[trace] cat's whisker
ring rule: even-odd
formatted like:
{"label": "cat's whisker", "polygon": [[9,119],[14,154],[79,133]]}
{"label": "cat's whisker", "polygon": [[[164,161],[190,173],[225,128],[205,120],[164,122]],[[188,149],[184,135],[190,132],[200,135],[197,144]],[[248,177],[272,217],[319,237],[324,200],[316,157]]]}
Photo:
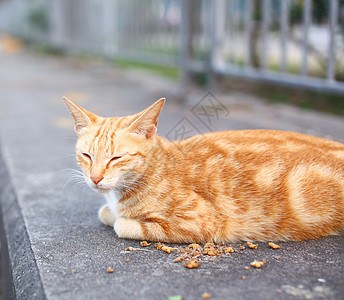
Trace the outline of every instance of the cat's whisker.
{"label": "cat's whisker", "polygon": [[68,154],[64,155],[61,155],[60,158],[62,159],[71,158],[71,157],[75,158],[75,154]]}
{"label": "cat's whisker", "polygon": [[63,174],[63,176],[66,181],[62,188],[61,187],[61,192],[63,192],[68,185],[72,184],[70,188],[74,191],[77,187],[79,191],[79,189],[84,187],[88,185],[87,184],[85,181],[84,173],[81,171],[76,169],[69,168],[61,170],[56,174]]}
{"label": "cat's whisker", "polygon": [[73,136],[74,137],[71,136],[69,137],[65,137],[61,140],[65,141],[69,141],[72,140],[73,141],[77,141],[77,137]]}
{"label": "cat's whisker", "polygon": [[77,181],[79,182],[74,182],[72,186],[71,185],[71,190],[73,193],[80,190],[81,189],[85,187],[88,187],[86,183],[81,181]]}
{"label": "cat's whisker", "polygon": [[67,169],[63,169],[58,171],[53,175],[58,175],[62,173],[62,174],[64,173],[68,175],[69,173],[70,175],[70,173],[83,175],[84,173],[81,171],[77,169],[69,168],[65,168]]}
{"label": "cat's whisker", "polygon": [[71,180],[69,181],[67,181],[64,185],[61,190],[61,192],[64,191],[65,188],[69,185],[71,185],[70,188],[71,189],[73,190],[74,189],[76,185],[81,184],[83,183],[81,181]]}

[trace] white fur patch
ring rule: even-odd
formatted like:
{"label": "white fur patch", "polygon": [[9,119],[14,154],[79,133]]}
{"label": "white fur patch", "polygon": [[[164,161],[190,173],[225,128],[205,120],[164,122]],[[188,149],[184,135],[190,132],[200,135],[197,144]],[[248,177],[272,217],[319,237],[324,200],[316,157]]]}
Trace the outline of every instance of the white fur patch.
{"label": "white fur patch", "polygon": [[117,209],[117,206],[118,202],[120,199],[120,194],[117,192],[113,190],[114,191],[110,191],[106,196],[107,201],[108,205],[109,208],[115,217],[116,221],[117,219],[118,221],[119,217]]}
{"label": "white fur patch", "polygon": [[135,220],[131,219],[121,218],[116,220],[114,225],[114,229],[117,235],[122,238],[139,239],[146,239],[143,235],[142,228],[139,222]]}

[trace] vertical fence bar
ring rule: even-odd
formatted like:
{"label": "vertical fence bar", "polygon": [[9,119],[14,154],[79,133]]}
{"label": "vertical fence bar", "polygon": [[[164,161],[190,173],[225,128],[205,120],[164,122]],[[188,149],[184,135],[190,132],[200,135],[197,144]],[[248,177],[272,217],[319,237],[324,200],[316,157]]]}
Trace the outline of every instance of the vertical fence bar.
{"label": "vertical fence bar", "polygon": [[181,17],[180,30],[179,28],[180,34],[180,66],[182,73],[181,79],[182,83],[182,88],[187,90],[190,82],[190,75],[191,77],[189,66],[189,60],[191,59],[190,46],[189,47],[190,39],[190,33],[189,22],[188,15],[189,17],[190,0],[182,0],[180,10],[181,8]]}
{"label": "vertical fence bar", "polygon": [[145,51],[149,51],[154,45],[152,30],[151,28],[149,33],[148,31],[147,33],[146,24],[146,20],[150,20],[151,18],[152,9],[152,5],[151,1],[146,2],[144,6],[139,9],[137,9],[140,1],[137,1],[134,5],[137,10],[135,10],[135,14],[133,17],[136,21],[136,27],[139,27],[142,34],[139,34],[136,38],[136,42],[139,42],[134,47]]}
{"label": "vertical fence bar", "polygon": [[233,20],[234,0],[228,0],[229,4],[228,2],[229,9],[228,14],[229,21],[228,19],[228,38],[229,42],[227,50],[229,61],[230,62],[232,62],[233,54],[233,38],[234,36],[233,31],[234,33],[233,26]]}
{"label": "vertical fence bar", "polygon": [[328,81],[333,82],[335,79],[335,36],[337,24],[338,10],[338,0],[330,0],[329,17],[329,39],[328,54],[327,73],[326,73]]}
{"label": "vertical fence bar", "polygon": [[78,18],[78,16],[74,14],[74,2],[69,2],[65,0],[63,0],[63,18],[62,22],[64,23],[63,28],[64,26],[64,31],[63,33],[65,37],[64,41],[65,45],[68,45],[68,47],[72,47],[74,48],[77,43],[77,42],[74,38],[73,34],[77,25],[76,25]]}
{"label": "vertical fence bar", "polygon": [[218,35],[217,37],[218,31],[217,16],[219,1],[209,1],[207,6],[207,10],[208,14],[207,13],[208,23],[208,43],[207,51],[209,54],[207,61],[208,80],[207,85],[210,90],[216,90],[216,79],[215,75],[216,61],[218,54]]}
{"label": "vertical fence bar", "polygon": [[209,24],[211,29],[209,33],[210,33],[211,44],[209,49],[210,53],[209,70],[209,80],[208,84],[210,90],[217,90],[216,81],[216,71],[218,67],[224,64],[223,50],[225,39],[225,33],[226,11],[226,0],[218,0],[216,1],[209,1],[210,4],[209,9],[211,13],[210,16],[210,22]]}
{"label": "vertical fence bar", "polygon": [[[161,25],[161,21],[159,11],[159,1],[153,0],[151,6],[151,10],[153,17],[152,19],[157,20],[157,21],[153,23],[153,35],[154,39],[153,42],[152,49],[156,50],[161,51],[163,47],[163,41],[162,36],[163,38],[164,34],[161,34],[163,29]],[[148,25],[149,27],[149,23],[146,26],[146,20],[145,19],[145,27]]]}
{"label": "vertical fence bar", "polygon": [[309,36],[309,30],[311,23],[312,0],[304,0],[303,17],[303,33],[302,56],[301,75],[307,76],[308,72],[308,47],[309,39],[308,34]]}
{"label": "vertical fence bar", "polygon": [[235,41],[233,49],[234,57],[233,56],[234,62],[234,64],[238,65],[238,60],[239,62],[240,57],[238,54],[240,48],[238,47],[240,42],[240,21],[241,17],[240,4],[240,0],[234,0],[234,17],[233,15],[234,22],[233,27],[235,38],[234,42]]}
{"label": "vertical fence bar", "polygon": [[[140,48],[141,41],[140,32],[140,27],[143,27],[142,20],[143,19],[145,14],[142,14],[140,10],[140,5],[139,0],[135,0],[133,4],[133,9],[134,15],[132,20],[131,20],[133,27],[132,26],[133,31],[132,32],[133,34],[131,43],[131,47],[133,47],[133,49],[137,50],[137,48]],[[152,40],[152,35],[149,35],[150,48],[153,43],[151,40]],[[148,6],[150,10],[151,6],[151,1],[148,1]]]}
{"label": "vertical fence bar", "polygon": [[261,35],[262,43],[260,57],[260,65],[261,69],[266,69],[268,66],[268,44],[269,36],[270,16],[271,4],[271,0],[263,0],[262,11],[262,37]]}
{"label": "vertical fence bar", "polygon": [[113,24],[114,16],[114,1],[110,0],[105,0],[103,3],[103,18],[104,16],[103,24],[103,28],[101,28],[103,31],[102,42],[103,48],[102,50],[104,55],[108,57],[113,57],[114,55],[113,35],[114,23]]}
{"label": "vertical fence bar", "polygon": [[212,29],[210,33],[211,41],[210,49],[211,53],[211,62],[213,68],[217,65],[222,64],[223,60],[222,50],[224,46],[225,40],[225,33],[226,11],[226,0],[217,0],[215,1],[211,1],[211,13],[210,26]]}
{"label": "vertical fence bar", "polygon": [[213,27],[215,26],[215,23],[211,16],[213,15],[213,5],[209,4],[208,1],[203,1],[203,2],[200,19],[201,26],[203,26],[201,37],[202,35],[205,37],[204,42],[205,42],[203,46],[207,54],[207,59],[209,64],[210,57],[212,38]]}
{"label": "vertical fence bar", "polygon": [[230,60],[233,65],[236,63],[236,56],[237,30],[237,12],[236,7],[237,9],[237,0],[231,0],[230,17],[230,36],[231,34],[230,41]]}
{"label": "vertical fence bar", "polygon": [[50,28],[49,33],[48,42],[52,44],[52,45],[59,46],[63,43],[63,26],[61,21],[62,15],[62,5],[63,3],[61,1],[57,2],[50,1],[49,18],[50,24]]}
{"label": "vertical fence bar", "polygon": [[114,19],[112,25],[113,27],[111,31],[112,37],[113,50],[113,54],[114,56],[118,55],[118,54],[120,50],[120,38],[121,26],[122,26],[120,18],[120,5],[119,1],[121,0],[113,0],[114,4],[112,8],[113,11],[110,13],[112,14]]}
{"label": "vertical fence bar", "polygon": [[[197,16],[198,20],[197,25],[199,25],[194,28],[196,35],[195,34],[194,38],[196,41],[196,49],[202,49],[206,54],[204,55],[208,55],[207,43],[209,35],[208,32],[209,32],[209,28],[206,23],[207,19],[203,17],[203,13],[206,9],[207,11],[207,15],[211,14],[211,13],[204,0],[198,0],[200,6],[198,11],[199,15]],[[203,57],[202,56],[201,60],[205,58]],[[194,52],[196,52],[194,48]]]}
{"label": "vertical fence bar", "polygon": [[121,19],[124,21],[125,27],[126,28],[124,34],[122,34],[122,38],[124,43],[124,47],[132,49],[133,48],[132,41],[133,40],[135,39],[134,34],[134,24],[136,20],[135,17],[135,4],[134,0],[130,0],[125,2],[124,1],[122,2],[125,9],[127,15],[123,18]]}
{"label": "vertical fence bar", "polygon": [[[164,55],[168,52],[167,51],[169,40],[169,33],[167,27],[166,13],[167,7],[167,2],[168,1],[164,0],[160,2],[163,6],[163,11],[164,11],[163,15],[159,16],[160,18],[161,16],[161,24],[159,30],[159,35],[161,39],[161,50]],[[163,34],[160,33],[163,32]]]}
{"label": "vertical fence bar", "polygon": [[251,67],[252,65],[252,59],[250,50],[252,46],[251,44],[252,26],[253,25],[252,18],[253,9],[252,0],[246,0],[245,19],[245,30],[246,50],[245,54],[246,54],[245,62],[245,66],[247,67]]}
{"label": "vertical fence bar", "polygon": [[290,0],[282,0],[281,3],[281,15],[280,19],[281,37],[281,45],[280,43],[281,51],[280,70],[285,73],[287,69],[287,41],[289,26],[289,14]]}

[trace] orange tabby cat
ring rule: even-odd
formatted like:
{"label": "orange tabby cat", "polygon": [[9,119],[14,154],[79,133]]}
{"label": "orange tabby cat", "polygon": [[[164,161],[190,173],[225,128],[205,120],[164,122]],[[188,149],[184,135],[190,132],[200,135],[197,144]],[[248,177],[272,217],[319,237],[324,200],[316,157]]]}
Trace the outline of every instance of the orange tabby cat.
{"label": "orange tabby cat", "polygon": [[112,226],[119,237],[145,240],[171,242],[215,242],[245,240],[300,240],[311,239],[337,233],[344,226],[344,145],[330,140],[289,132],[262,130],[231,131],[210,133],[171,143],[156,134],[158,117],[165,101],[163,97],[141,113],[127,117],[103,118],[89,112],[65,98],[63,99],[75,120],[75,130],[79,136],[76,146],[77,160],[83,171],[88,185],[95,190],[106,195],[107,203],[99,211],[99,217],[104,224]]}

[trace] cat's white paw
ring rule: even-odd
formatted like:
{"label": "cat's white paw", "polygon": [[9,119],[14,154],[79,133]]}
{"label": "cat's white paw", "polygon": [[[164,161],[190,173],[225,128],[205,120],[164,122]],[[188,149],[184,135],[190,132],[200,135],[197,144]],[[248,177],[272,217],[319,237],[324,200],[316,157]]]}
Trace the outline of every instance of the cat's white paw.
{"label": "cat's white paw", "polygon": [[115,217],[110,209],[107,205],[104,205],[99,209],[98,214],[99,218],[103,224],[110,226],[114,226],[115,221]]}
{"label": "cat's white paw", "polygon": [[142,228],[141,224],[137,221],[133,219],[121,218],[117,220],[116,221],[114,225],[114,229],[119,238],[141,239],[145,239]]}

